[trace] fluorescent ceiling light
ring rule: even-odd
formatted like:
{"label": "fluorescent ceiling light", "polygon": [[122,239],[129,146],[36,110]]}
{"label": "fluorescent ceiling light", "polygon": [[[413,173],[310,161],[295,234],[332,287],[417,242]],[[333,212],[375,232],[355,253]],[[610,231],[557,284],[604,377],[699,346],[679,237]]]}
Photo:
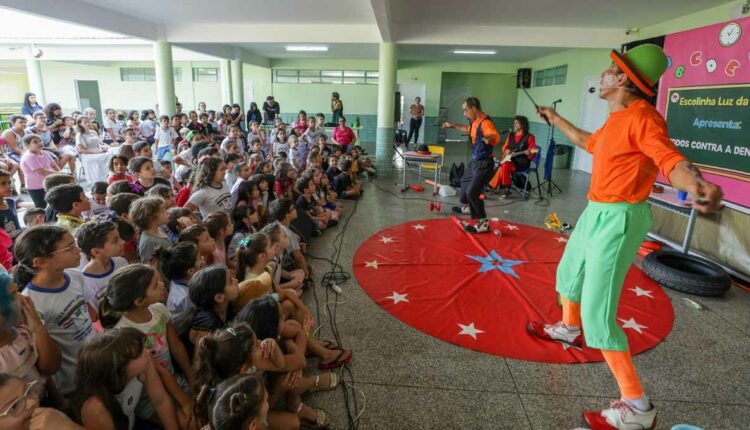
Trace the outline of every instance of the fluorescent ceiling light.
{"label": "fluorescent ceiling light", "polygon": [[328,51],[328,47],[326,46],[308,46],[301,45],[297,46],[286,46],[286,51],[294,51],[315,52],[324,52]]}
{"label": "fluorescent ceiling light", "polygon": [[456,49],[452,51],[455,54],[460,54],[481,55],[494,55],[498,52],[494,50],[468,50]]}

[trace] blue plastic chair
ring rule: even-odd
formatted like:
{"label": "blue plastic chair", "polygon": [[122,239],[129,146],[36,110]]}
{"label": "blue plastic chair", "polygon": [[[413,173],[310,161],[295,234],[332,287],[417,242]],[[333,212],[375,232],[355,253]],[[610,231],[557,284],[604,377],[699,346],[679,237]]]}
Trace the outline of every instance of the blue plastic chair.
{"label": "blue plastic chair", "polygon": [[[542,196],[540,185],[541,184],[538,171],[539,164],[541,157],[541,151],[539,151],[531,161],[528,169],[521,171],[514,172],[514,175],[523,175],[525,179],[524,185],[522,189],[520,189],[514,185],[514,187],[520,192],[523,199],[527,199],[536,189],[541,200]],[[537,186],[531,188],[530,192],[525,191],[529,188],[530,175],[533,173],[535,175]]]}

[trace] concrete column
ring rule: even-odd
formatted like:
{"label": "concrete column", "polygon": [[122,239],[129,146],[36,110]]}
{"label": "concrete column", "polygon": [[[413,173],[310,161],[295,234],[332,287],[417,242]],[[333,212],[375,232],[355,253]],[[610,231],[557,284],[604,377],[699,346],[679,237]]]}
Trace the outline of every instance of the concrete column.
{"label": "concrete column", "polygon": [[36,96],[37,102],[40,106],[46,106],[46,99],[43,81],[40,61],[37,59],[26,59],[26,65],[27,73],[30,89]]}
{"label": "concrete column", "polygon": [[230,63],[231,71],[232,93],[232,97],[233,103],[237,103],[241,106],[241,110],[243,113],[245,108],[244,103],[244,87],[243,64],[242,60],[231,60]]}
{"label": "concrete column", "polygon": [[154,44],[154,55],[155,73],[157,93],[157,99],[159,107],[159,114],[172,116],[175,113],[176,103],[174,77],[172,53],[172,48],[171,43],[164,41],[156,41]]}
{"label": "concrete column", "polygon": [[393,149],[392,145],[393,139],[396,78],[397,68],[397,52],[395,43],[381,43],[379,49],[378,107],[376,138],[376,164],[379,171],[385,173],[393,170]]}
{"label": "concrete column", "polygon": [[220,59],[220,75],[222,99],[222,103],[232,105],[232,81],[231,76],[230,61],[225,59]]}

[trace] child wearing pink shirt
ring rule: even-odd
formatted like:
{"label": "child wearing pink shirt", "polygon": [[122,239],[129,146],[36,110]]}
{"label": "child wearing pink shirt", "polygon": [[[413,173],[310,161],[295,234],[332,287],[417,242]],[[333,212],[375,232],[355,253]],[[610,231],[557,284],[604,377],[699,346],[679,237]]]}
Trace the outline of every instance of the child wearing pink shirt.
{"label": "child wearing pink shirt", "polygon": [[43,142],[40,136],[35,134],[28,134],[23,137],[23,143],[28,150],[22,156],[20,162],[20,166],[26,178],[26,186],[36,208],[45,208],[47,205],[44,198],[45,194],[43,183],[45,177],[59,171],[57,164],[44,150]]}

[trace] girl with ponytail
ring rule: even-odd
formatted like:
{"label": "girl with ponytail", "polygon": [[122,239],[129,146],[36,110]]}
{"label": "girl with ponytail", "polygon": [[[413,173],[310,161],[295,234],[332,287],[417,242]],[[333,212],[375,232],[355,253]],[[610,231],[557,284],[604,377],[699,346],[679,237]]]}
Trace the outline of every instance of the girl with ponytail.
{"label": "girl with ponytail", "polygon": [[249,373],[234,376],[226,380],[213,389],[205,388],[198,396],[198,402],[208,404],[208,423],[213,430],[233,430],[237,429],[250,430],[267,429],[269,426],[266,418],[269,410],[268,394],[259,375],[255,373]]}
{"label": "girl with ponytail", "polygon": [[136,419],[136,410],[144,390],[155,411],[154,416],[137,416],[142,420],[149,420],[157,416],[165,429],[175,429],[179,428],[174,406],[159,377],[157,366],[150,357],[145,345],[146,337],[135,328],[120,328],[101,333],[88,340],[80,351],[79,360],[76,372],[76,388],[71,400],[73,417],[86,428],[106,430],[129,430],[135,428]]}
{"label": "girl with ponytail", "polygon": [[14,254],[18,262],[12,273],[20,291],[32,301],[45,328],[59,348],[61,355],[60,369],[51,376],[61,395],[69,395],[75,388],[74,374],[79,350],[86,339],[94,335],[93,328],[83,291],[84,279],[80,271],[76,270],[80,260],[80,251],[74,239],[66,229],[55,225],[39,225],[24,231],[17,239],[14,248]]}
{"label": "girl with ponytail", "polygon": [[186,350],[171,322],[169,312],[163,303],[166,299],[166,292],[159,273],[146,264],[133,264],[117,270],[109,281],[106,294],[100,305],[99,314],[102,325],[106,328],[117,328],[132,327],[145,335],[145,347],[158,365],[166,371],[160,371],[162,380],[168,392],[174,397],[181,409],[179,417],[182,423],[189,420],[191,406],[189,397],[180,386],[188,383],[180,383],[181,378],[175,378],[175,368],[171,360],[176,362],[188,381],[192,379],[191,363]]}
{"label": "girl with ponytail", "polygon": [[[199,427],[211,424],[213,430],[224,429],[254,428],[235,426],[250,415],[255,415],[258,424],[262,419],[259,408],[256,416],[252,406],[261,403],[263,396],[257,388],[245,391],[247,403],[241,402],[239,397],[235,397],[233,409],[230,393],[224,400],[220,401],[228,387],[234,386],[238,378],[264,374],[258,371],[280,372],[286,365],[283,353],[273,339],[260,342],[248,324],[234,323],[227,327],[203,336],[197,344],[195,367],[196,379],[191,391],[197,395],[194,402],[193,415]],[[295,371],[280,375],[266,374],[271,381],[266,381],[271,387],[266,401],[272,406],[282,399],[291,386],[295,386],[300,378]],[[273,411],[267,414],[271,426],[265,425],[259,428],[299,428],[299,419],[291,412]],[[248,423],[254,419],[248,418]],[[241,403],[246,406],[240,408]]]}

